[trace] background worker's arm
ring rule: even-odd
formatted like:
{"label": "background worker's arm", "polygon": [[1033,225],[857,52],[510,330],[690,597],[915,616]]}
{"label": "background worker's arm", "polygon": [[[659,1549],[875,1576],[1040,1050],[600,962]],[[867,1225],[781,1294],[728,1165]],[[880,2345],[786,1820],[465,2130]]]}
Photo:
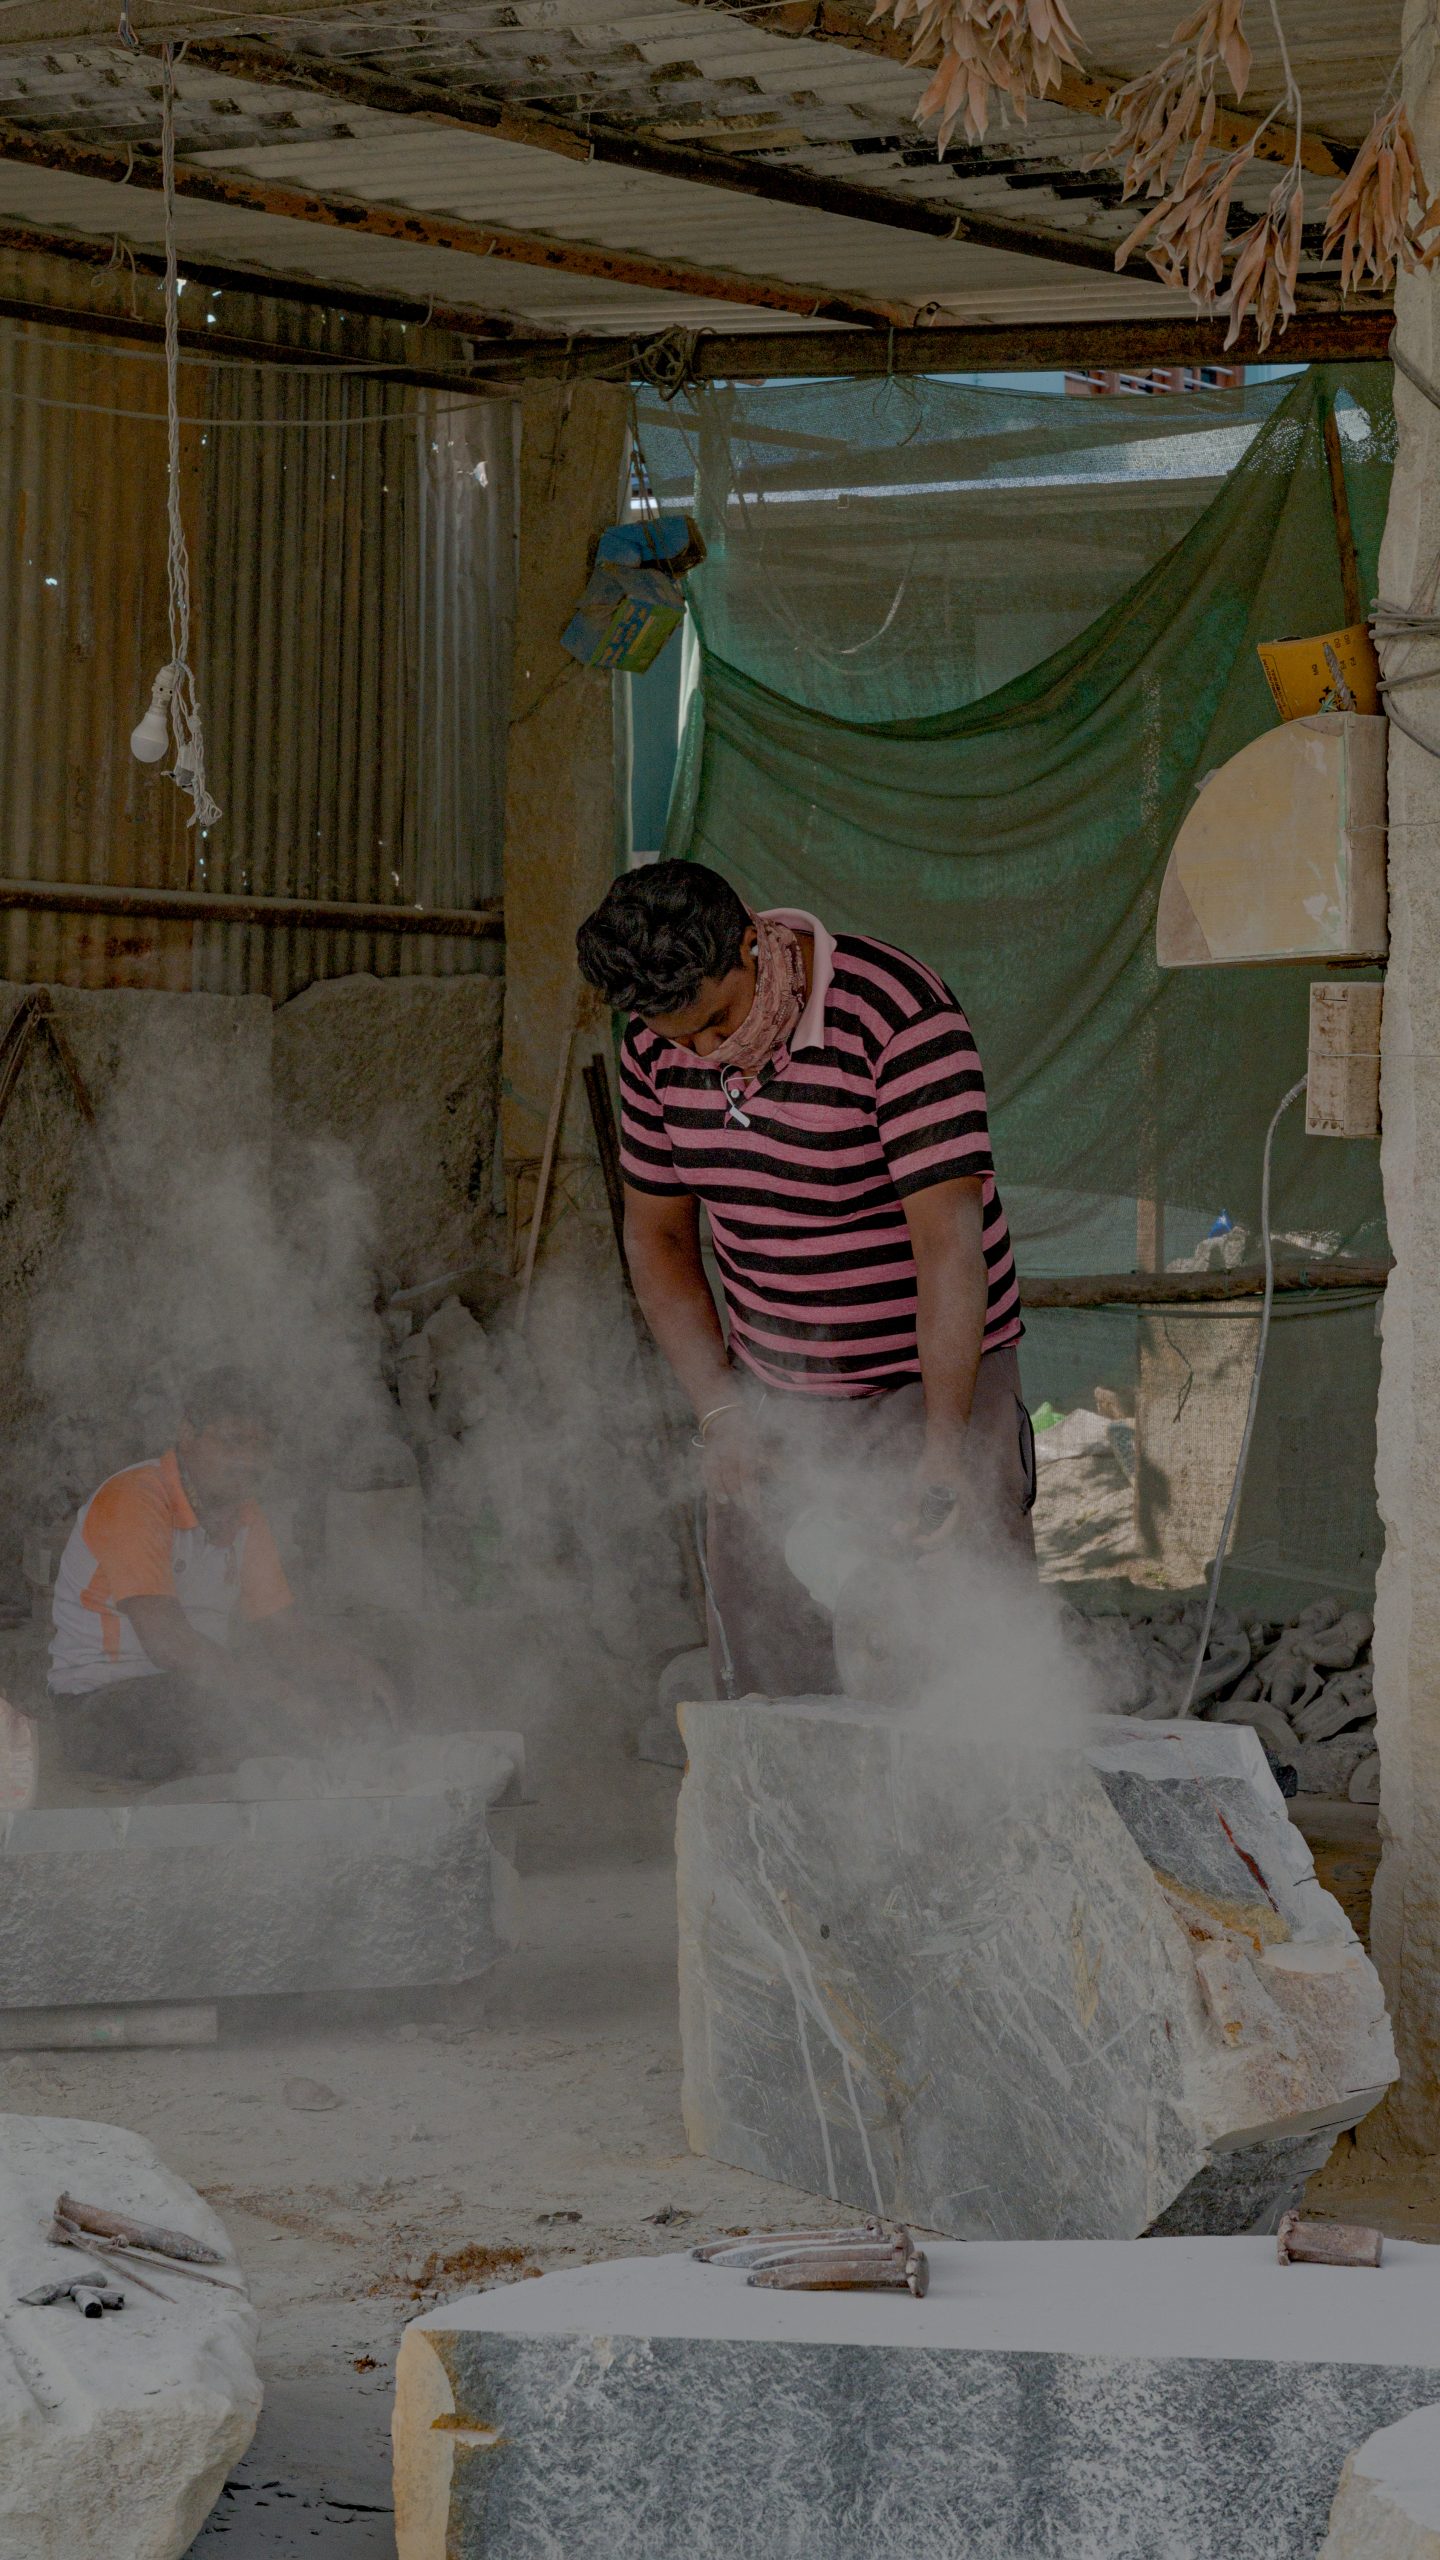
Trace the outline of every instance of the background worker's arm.
{"label": "background worker's arm", "polygon": [[254,1626],[255,1638],[285,1672],[349,1691],[351,1700],[371,1701],[393,1717],[399,1713],[400,1701],[395,1686],[380,1665],[359,1646],[310,1624],[296,1607],[289,1606],[266,1616]]}
{"label": "background worker's arm", "polygon": [[213,1695],[242,1703],[255,1697],[258,1688],[281,1701],[294,1694],[286,1683],[256,1665],[239,1660],[191,1626],[177,1598],[154,1595],[139,1595],[115,1603],[131,1624],[150,1661],[162,1672],[180,1674]]}
{"label": "background worker's arm", "polygon": [[712,1415],[705,1432],[706,1475],[710,1490],[723,1498],[741,1498],[754,1479],[756,1458],[751,1427],[744,1410],[700,1250],[698,1201],[691,1195],[644,1192],[625,1184],[625,1250],[637,1298],[655,1340],[691,1402],[697,1421]]}
{"label": "background worker's arm", "polygon": [[978,1177],[942,1181],[905,1196],[903,1204],[918,1276],[917,1346],[925,1397],[925,1441],[915,1480],[920,1490],[931,1484],[959,1487],[966,1481],[965,1441],[985,1332],[988,1284],[983,1248],[983,1183]]}

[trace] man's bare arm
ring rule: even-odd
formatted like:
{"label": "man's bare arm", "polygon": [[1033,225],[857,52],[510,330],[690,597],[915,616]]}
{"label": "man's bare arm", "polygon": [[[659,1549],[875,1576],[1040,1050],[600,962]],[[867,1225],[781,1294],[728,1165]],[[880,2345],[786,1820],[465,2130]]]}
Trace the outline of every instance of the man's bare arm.
{"label": "man's bare arm", "polygon": [[720,1321],[701,1258],[698,1203],[692,1196],[656,1195],[625,1186],[625,1248],[633,1283],[644,1316],[668,1363],[685,1390],[698,1418],[734,1396],[734,1383]]}
{"label": "man's bare arm", "polygon": [[659,1347],[687,1395],[698,1420],[705,1421],[706,1480],[711,1492],[722,1500],[749,1500],[762,1464],[751,1419],[743,1404],[700,1251],[698,1202],[692,1197],[644,1193],[626,1184],[625,1250],[638,1301]]}
{"label": "man's bare arm", "polygon": [[345,1687],[358,1699],[372,1701],[393,1718],[399,1715],[400,1697],[387,1672],[364,1648],[313,1624],[293,1605],[252,1623],[251,1632],[269,1656],[281,1665],[285,1673],[318,1680],[330,1687]]}
{"label": "man's bare arm", "polygon": [[945,1181],[904,1197],[903,1205],[918,1274],[917,1345],[925,1398],[925,1445],[917,1473],[919,1483],[958,1485],[963,1479],[964,1445],[984,1339],[988,1285],[983,1249],[983,1185],[978,1177]]}
{"label": "man's bare arm", "polygon": [[270,1690],[277,1686],[272,1676],[261,1670],[257,1685],[257,1665],[237,1660],[222,1647],[193,1628],[176,1598],[150,1595],[131,1598],[116,1604],[132,1625],[147,1655],[159,1671],[183,1676],[217,1696],[243,1701],[254,1697],[258,1685]]}

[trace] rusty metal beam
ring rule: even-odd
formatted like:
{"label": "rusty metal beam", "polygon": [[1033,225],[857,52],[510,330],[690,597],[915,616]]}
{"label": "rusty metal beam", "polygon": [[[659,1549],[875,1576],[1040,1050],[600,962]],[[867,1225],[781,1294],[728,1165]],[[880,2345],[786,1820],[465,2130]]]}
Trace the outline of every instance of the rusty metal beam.
{"label": "rusty metal beam", "polygon": [[[876,332],[698,333],[690,350],[689,377],[696,380],[1110,369],[1127,371],[1169,366],[1252,363],[1264,360],[1249,321],[1234,349],[1222,350],[1224,322],[1185,316],[909,329],[882,335]],[[594,337],[573,339],[563,348],[519,341],[477,354],[475,379],[499,381],[556,374],[646,378],[647,351],[655,340]],[[1300,362],[1384,361],[1394,315],[1387,305],[1299,314],[1268,352],[1270,359]]]}
{"label": "rusty metal beam", "polygon": [[230,78],[323,94],[354,106],[464,130],[580,161],[616,166],[758,200],[1112,274],[1117,238],[1107,243],[1041,223],[812,174],[802,169],[694,145],[655,141],[597,121],[576,122],[513,107],[501,99],[368,71],[317,52],[281,51],[277,42],[200,40],[189,43],[185,63]]}
{"label": "rusty metal beam", "polygon": [[[340,315],[376,319],[403,326],[421,326],[469,340],[501,342],[521,335],[527,345],[552,336],[557,346],[565,344],[565,333],[530,320],[518,324],[505,316],[392,295],[365,293],[345,284],[282,276],[265,268],[237,268],[184,257],[184,277],[203,287],[301,307],[317,307]],[[57,258],[114,276],[127,276],[131,261],[148,278],[163,278],[164,254],[128,243],[125,268],[117,270],[113,234],[99,238],[7,221],[0,223],[0,250],[38,258]],[[294,359],[312,360],[310,348],[292,348]]]}
{"label": "rusty metal beam", "polygon": [[[334,372],[352,380],[452,392],[475,397],[498,396],[486,384],[475,385],[466,371],[355,358],[339,353],[242,335],[203,326],[182,331],[182,354],[203,361],[226,359],[273,369]],[[164,320],[32,300],[0,292],[0,316],[52,330],[164,348]],[[157,406],[153,416],[163,424],[165,411]]]}
{"label": "rusty metal beam", "polygon": [[[717,15],[743,19],[747,26],[784,37],[824,41],[910,65],[911,45],[908,29],[870,15],[868,7],[851,0],[760,0],[685,0],[685,4]],[[1295,128],[1277,121],[1259,133],[1263,114],[1239,108],[1217,107],[1213,134],[1216,145],[1231,150],[1256,136],[1256,157],[1289,165],[1295,154]],[[1109,98],[1135,75],[1132,71],[1065,72],[1051,98],[1053,104],[1100,119],[1107,118]],[[1301,165],[1313,174],[1334,177],[1346,173],[1356,157],[1356,147],[1307,130],[1301,137]]]}
{"label": "rusty metal beam", "polygon": [[0,911],[17,910],[254,926],[262,928],[434,936],[480,940],[504,939],[503,909],[498,902],[473,909],[425,909],[348,901],[243,895],[145,887],[0,879]]}
{"label": "rusty metal beam", "polygon": [[[335,230],[482,258],[487,257],[630,287],[875,328],[911,325],[915,306],[692,265],[545,235],[461,221],[358,198],[329,196],[181,161],[174,178],[179,196]],[[37,132],[0,121],[0,158],[111,184],[160,189],[160,156],[76,141],[61,132]]]}

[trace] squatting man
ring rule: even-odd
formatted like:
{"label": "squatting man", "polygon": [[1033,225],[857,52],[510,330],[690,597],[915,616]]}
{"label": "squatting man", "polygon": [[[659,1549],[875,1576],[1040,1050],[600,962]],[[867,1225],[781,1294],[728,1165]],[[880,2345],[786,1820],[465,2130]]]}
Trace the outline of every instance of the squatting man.
{"label": "squatting man", "polygon": [[[838,1689],[831,1621],[786,1566],[785,1535],[817,1487],[845,1481],[889,1505],[888,1534],[932,1546],[954,1540],[1033,1556],[1034,1446],[1015,1351],[1022,1330],[1016,1267],[992,1164],[982,1070],[966,1017],[948,986],[925,964],[869,936],[833,933],[799,909],[752,913],[725,878],[701,864],[669,860],[620,877],[576,937],[582,975],[629,1017],[620,1056],[626,1249],[635,1289],[658,1344],[693,1405],[706,1470],[713,1652],[735,1690],[785,1697]],[[728,1322],[723,1329],[702,1258],[700,1210],[705,1209]]]}
{"label": "squatting man", "polygon": [[174,1447],[110,1476],[82,1507],[61,1558],[54,1590],[48,1713],[60,1730],[67,1765],[93,1775],[153,1784],[186,1772],[229,1768],[257,1751],[298,1751],[365,1721],[385,1723],[398,1703],[386,1674],[361,1651],[309,1624],[296,1607],[268,1521],[257,1498],[272,1455],[273,1429],[262,1387],[237,1367],[222,1367],[190,1382]]}

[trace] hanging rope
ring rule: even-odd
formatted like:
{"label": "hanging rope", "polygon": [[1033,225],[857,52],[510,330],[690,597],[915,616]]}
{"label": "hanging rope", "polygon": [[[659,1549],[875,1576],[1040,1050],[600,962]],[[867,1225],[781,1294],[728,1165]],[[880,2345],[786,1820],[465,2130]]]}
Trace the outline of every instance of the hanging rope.
{"label": "hanging rope", "polygon": [[206,830],[217,822],[222,812],[205,785],[203,729],[197,691],[189,657],[191,622],[190,570],[181,499],[179,379],[179,287],[176,227],[173,47],[167,42],[162,49],[162,172],[164,228],[164,309],[167,445],[167,559],[170,641],[168,708],[175,751],[172,779],[193,801],[192,823]]}

